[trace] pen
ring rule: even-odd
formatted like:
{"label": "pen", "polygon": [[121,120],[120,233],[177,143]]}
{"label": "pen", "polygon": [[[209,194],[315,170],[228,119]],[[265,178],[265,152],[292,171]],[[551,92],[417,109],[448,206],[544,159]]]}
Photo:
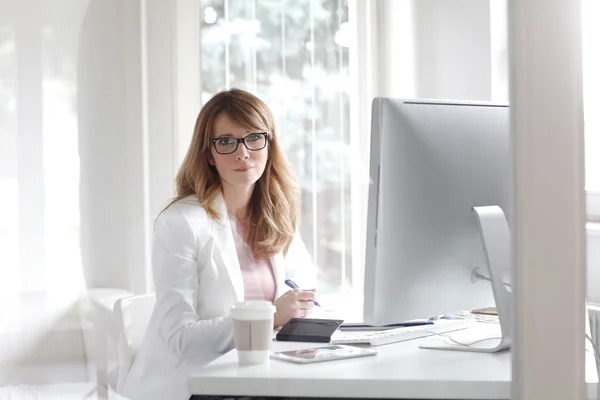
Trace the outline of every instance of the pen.
{"label": "pen", "polygon": [[[286,285],[295,290],[301,290],[297,284],[296,286],[296,283],[290,279],[286,279],[285,282]],[[321,307],[320,305],[317,301],[313,301],[315,305]]]}

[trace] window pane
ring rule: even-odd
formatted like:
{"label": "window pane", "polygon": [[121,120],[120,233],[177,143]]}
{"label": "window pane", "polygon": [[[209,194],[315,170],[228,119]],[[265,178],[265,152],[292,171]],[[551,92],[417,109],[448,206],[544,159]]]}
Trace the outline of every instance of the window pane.
{"label": "window pane", "polygon": [[600,26],[597,21],[600,16],[600,3],[596,0],[582,0],[583,54],[584,106],[585,123],[586,187],[587,191],[600,191],[600,115],[598,111],[600,107],[600,48],[596,42],[600,35]]}
{"label": "window pane", "polygon": [[228,33],[225,17],[225,4],[224,0],[201,0],[201,36],[200,40],[201,46],[202,102],[203,104],[211,98],[217,92],[226,88],[227,86],[228,71],[226,67],[228,59],[227,49]]}
{"label": "window pane", "polygon": [[352,267],[350,247],[352,236],[349,159],[351,153],[349,127],[349,99],[348,6],[345,0],[201,0],[202,26],[201,30],[203,103],[220,89],[235,87],[253,92],[266,102],[275,114],[284,149],[295,169],[301,190],[301,234],[319,270],[319,289],[322,294],[344,292],[351,287]]}

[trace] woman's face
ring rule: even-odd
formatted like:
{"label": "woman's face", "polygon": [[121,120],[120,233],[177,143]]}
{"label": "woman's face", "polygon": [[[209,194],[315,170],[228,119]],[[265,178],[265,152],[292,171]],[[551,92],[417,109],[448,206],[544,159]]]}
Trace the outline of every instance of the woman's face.
{"label": "woman's face", "polygon": [[[248,130],[231,121],[225,112],[221,112],[216,118],[213,127],[212,139],[218,140],[210,145],[210,150],[209,162],[215,166],[224,185],[248,187],[254,185],[262,175],[265,169],[268,157],[268,142],[266,136],[258,131]],[[245,144],[235,140],[245,138]]]}

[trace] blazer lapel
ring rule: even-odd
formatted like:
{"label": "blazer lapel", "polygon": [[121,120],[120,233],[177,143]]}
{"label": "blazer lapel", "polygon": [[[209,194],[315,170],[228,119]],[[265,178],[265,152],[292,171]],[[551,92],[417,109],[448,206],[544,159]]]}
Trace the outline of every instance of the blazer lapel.
{"label": "blazer lapel", "polygon": [[220,216],[218,221],[212,220],[215,243],[219,251],[218,252],[224,265],[230,279],[238,301],[244,301],[244,287],[242,274],[238,259],[236,248],[226,207],[221,194],[215,201],[215,207]]}
{"label": "blazer lapel", "polygon": [[[224,265],[231,282],[236,295],[237,301],[243,301],[245,293],[243,279],[233,236],[226,206],[221,193],[215,201],[215,207],[220,216],[218,221],[212,220],[215,241],[221,260]],[[286,276],[285,261],[282,252],[271,257],[270,260],[276,284],[276,298],[280,297],[288,289],[285,283]]]}

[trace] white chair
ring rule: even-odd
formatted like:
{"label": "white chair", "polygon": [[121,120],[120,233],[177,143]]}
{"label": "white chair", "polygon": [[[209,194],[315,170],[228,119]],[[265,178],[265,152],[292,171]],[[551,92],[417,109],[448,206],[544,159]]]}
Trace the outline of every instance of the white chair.
{"label": "white chair", "polygon": [[116,388],[116,372],[114,382],[111,382],[111,375],[110,370],[118,365],[117,343],[118,337],[118,331],[114,313],[114,304],[119,299],[134,296],[131,292],[122,289],[107,287],[103,288],[90,288],[82,299],[81,304],[82,329],[86,352],[86,361],[88,368],[88,373],[94,372],[94,376],[89,375],[89,380],[96,380],[97,385],[96,389],[98,396],[104,398],[108,397],[108,388]]}
{"label": "white chair", "polygon": [[114,308],[119,334],[117,346],[118,352],[118,371],[116,392],[120,393],[126,378],[138,352],[144,338],[156,300],[155,293],[122,298],[115,303]]}

